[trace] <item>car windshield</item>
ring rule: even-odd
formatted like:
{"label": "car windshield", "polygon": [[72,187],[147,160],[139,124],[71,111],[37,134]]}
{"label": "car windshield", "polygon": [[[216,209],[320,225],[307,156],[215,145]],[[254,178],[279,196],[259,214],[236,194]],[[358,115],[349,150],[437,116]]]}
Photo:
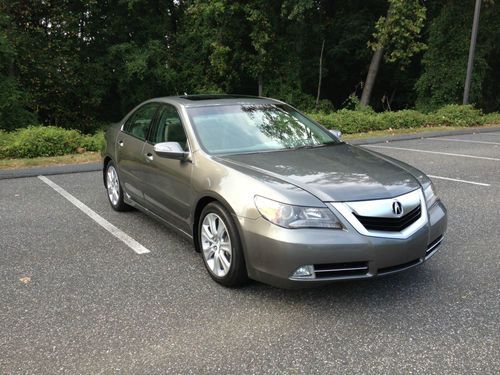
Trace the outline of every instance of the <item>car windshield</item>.
{"label": "car windshield", "polygon": [[323,145],[341,143],[335,137],[289,106],[272,104],[258,105],[238,105],[211,106],[188,108],[188,113],[195,132],[202,147],[210,154],[223,154],[246,153],[323,146]]}

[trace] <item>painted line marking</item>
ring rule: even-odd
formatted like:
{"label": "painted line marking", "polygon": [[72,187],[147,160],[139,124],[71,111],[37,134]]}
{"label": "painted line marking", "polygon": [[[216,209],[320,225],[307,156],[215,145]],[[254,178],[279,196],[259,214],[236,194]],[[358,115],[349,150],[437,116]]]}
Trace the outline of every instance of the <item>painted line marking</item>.
{"label": "painted line marking", "polygon": [[150,251],[138,242],[124,232],[119,229],[87,206],[68,192],[45,176],[38,176],[39,179],[48,185],[74,205],[114,236],[120,240],[138,254],[143,254],[150,253]]}
{"label": "painted line marking", "polygon": [[480,159],[485,160],[500,161],[500,159],[498,158],[485,157],[469,155],[460,154],[452,153],[439,152],[435,151],[422,150],[405,148],[393,147],[386,146],[372,145],[365,145],[364,147],[378,148],[399,150],[417,152],[435,154],[451,156],[455,156],[469,158]]}
{"label": "painted line marking", "polygon": [[483,144],[500,145],[500,143],[498,142],[481,141],[469,140],[456,139],[442,138],[426,138],[427,140],[436,141],[448,141],[457,142],[474,143]]}
{"label": "painted line marking", "polygon": [[490,184],[477,182],[459,179],[452,178],[439,176],[431,175],[427,175],[427,176],[432,178],[446,180],[450,181],[459,182],[476,185],[483,186],[487,186],[487,187],[491,186]]}

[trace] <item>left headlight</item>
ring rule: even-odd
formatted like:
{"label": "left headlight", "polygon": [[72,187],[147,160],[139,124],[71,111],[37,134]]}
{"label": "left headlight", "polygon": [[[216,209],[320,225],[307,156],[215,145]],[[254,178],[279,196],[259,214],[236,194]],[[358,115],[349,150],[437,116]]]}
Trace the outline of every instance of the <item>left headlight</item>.
{"label": "left headlight", "polygon": [[289,228],[317,228],[342,229],[342,225],[336,216],[326,207],[308,207],[289,205],[259,196],[255,196],[255,205],[262,216],[269,221],[282,227]]}
{"label": "left headlight", "polygon": [[438,199],[438,198],[436,190],[432,182],[428,184],[428,186],[424,188],[424,195],[426,200],[427,206],[429,209]]}

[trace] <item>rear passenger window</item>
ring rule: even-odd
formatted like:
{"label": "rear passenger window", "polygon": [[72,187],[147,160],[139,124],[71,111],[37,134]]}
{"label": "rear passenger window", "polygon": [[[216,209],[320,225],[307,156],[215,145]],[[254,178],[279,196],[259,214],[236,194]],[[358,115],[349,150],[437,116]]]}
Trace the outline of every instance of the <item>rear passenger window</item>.
{"label": "rear passenger window", "polygon": [[126,122],[123,131],[137,138],[142,140],[146,140],[148,133],[150,125],[158,108],[159,104],[155,103],[148,103],[136,110]]}

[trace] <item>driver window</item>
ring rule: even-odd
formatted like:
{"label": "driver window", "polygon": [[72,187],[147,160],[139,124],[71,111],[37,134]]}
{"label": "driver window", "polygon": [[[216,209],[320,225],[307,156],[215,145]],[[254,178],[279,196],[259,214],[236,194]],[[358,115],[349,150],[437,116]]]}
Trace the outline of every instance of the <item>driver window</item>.
{"label": "driver window", "polygon": [[178,142],[185,151],[187,151],[187,139],[178,113],[174,106],[166,105],[160,110],[159,119],[151,137],[151,142],[154,144],[162,142]]}

